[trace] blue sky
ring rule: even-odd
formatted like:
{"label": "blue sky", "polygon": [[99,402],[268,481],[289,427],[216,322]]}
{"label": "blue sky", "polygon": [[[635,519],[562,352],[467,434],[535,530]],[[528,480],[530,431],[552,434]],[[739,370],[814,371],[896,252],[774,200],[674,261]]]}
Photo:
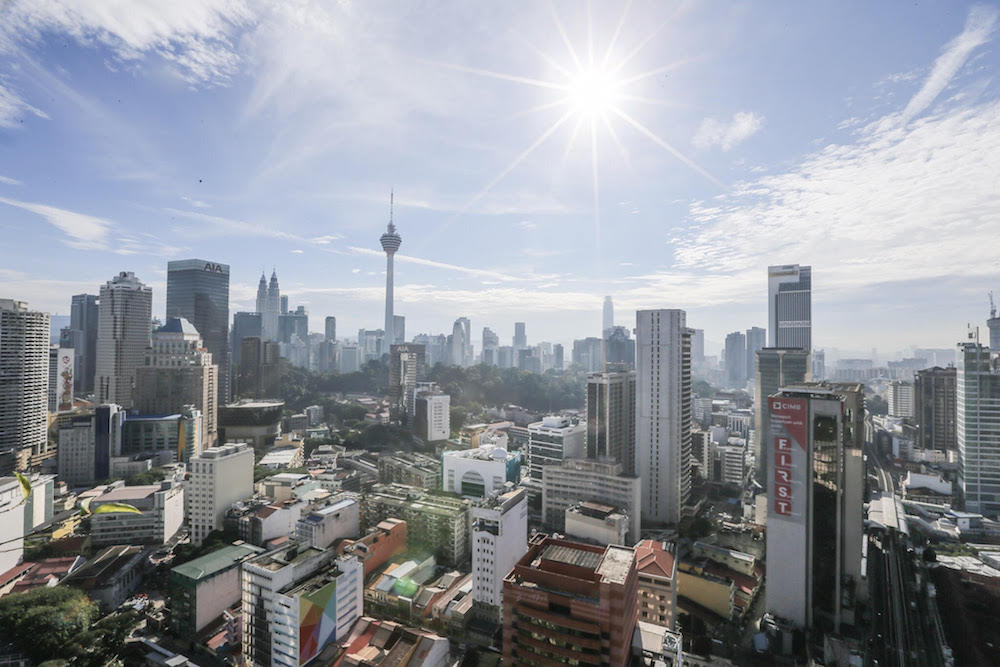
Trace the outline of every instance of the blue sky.
{"label": "blue sky", "polygon": [[681,307],[710,340],[766,322],[766,265],[773,263],[813,264],[815,344],[832,349],[896,351],[911,345],[949,347],[964,335],[966,322],[986,320],[988,288],[1000,288],[997,239],[1000,234],[1000,103],[998,99],[997,6],[959,3],[702,2],[583,3],[353,2],[212,0],[161,2],[16,1],[0,6],[0,292],[54,313],[67,313],[71,293],[93,292],[118,270],[132,270],[154,288],[154,311],[163,314],[166,261],[196,256],[232,265],[232,310],[251,309],[259,273],[274,266],[292,305],[306,304],[317,331],[325,314],[336,314],[342,334],[380,325],[385,262],[377,243],[387,221],[389,189],[395,188],[395,219],[403,240],[396,271],[397,312],[407,316],[407,334],[446,332],[456,316],[470,316],[476,333],[487,325],[509,340],[515,319],[527,321],[529,340],[566,342],[598,331],[603,294],[615,295],[617,322],[628,325],[636,308]]}

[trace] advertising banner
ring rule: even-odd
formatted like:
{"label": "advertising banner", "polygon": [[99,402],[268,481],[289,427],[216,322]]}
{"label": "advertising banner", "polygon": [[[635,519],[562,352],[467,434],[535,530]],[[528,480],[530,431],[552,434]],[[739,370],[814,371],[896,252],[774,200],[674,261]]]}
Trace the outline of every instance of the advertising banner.
{"label": "advertising banner", "polygon": [[57,369],[57,386],[56,395],[57,411],[61,412],[72,410],[73,404],[75,360],[75,351],[71,348],[60,348],[58,352]]}
{"label": "advertising banner", "polygon": [[773,518],[782,518],[799,523],[805,523],[807,485],[809,480],[808,459],[808,399],[771,397],[769,402],[772,457],[770,499]]}

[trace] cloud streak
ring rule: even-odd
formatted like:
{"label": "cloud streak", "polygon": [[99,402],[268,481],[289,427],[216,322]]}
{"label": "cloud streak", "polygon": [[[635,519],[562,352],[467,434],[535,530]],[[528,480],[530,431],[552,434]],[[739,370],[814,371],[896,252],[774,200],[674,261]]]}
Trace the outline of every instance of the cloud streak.
{"label": "cloud streak", "polygon": [[718,146],[724,151],[728,151],[740,143],[757,133],[763,126],[763,117],[753,112],[741,111],[734,114],[730,121],[723,121],[713,118],[707,118],[702,121],[692,140],[695,147],[703,150]]}
{"label": "cloud streak", "polygon": [[79,249],[105,249],[108,233],[113,225],[112,221],[47,205],[4,198],[0,198],[1,203],[33,213],[44,218],[47,222],[61,231],[70,238],[65,242],[72,247]]}

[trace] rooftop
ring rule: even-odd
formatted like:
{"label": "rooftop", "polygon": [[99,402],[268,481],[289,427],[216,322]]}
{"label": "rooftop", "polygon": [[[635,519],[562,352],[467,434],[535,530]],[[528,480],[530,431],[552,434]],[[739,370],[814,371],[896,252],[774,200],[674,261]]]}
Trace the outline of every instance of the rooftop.
{"label": "rooftop", "polygon": [[540,557],[541,559],[553,561],[586,568],[592,570],[596,569],[601,560],[601,554],[592,551],[580,549],[573,546],[558,544],[550,544],[544,548]]}
{"label": "rooftop", "polygon": [[315,547],[301,547],[296,541],[275,551],[260,555],[252,560],[250,564],[272,571],[277,571],[287,566],[300,563],[310,558],[323,554],[326,550]]}
{"label": "rooftop", "polygon": [[244,543],[234,543],[176,567],[172,569],[172,572],[196,581],[210,577],[217,573],[238,565],[238,564],[250,556],[264,552],[262,548]]}
{"label": "rooftop", "polygon": [[602,576],[605,581],[617,584],[623,584],[627,578],[635,560],[635,552],[633,548],[613,545],[607,547],[603,558],[596,570],[598,574]]}
{"label": "rooftop", "polygon": [[675,563],[675,555],[669,548],[669,544],[650,540],[642,540],[635,548],[637,570],[645,574],[664,577],[672,577]]}

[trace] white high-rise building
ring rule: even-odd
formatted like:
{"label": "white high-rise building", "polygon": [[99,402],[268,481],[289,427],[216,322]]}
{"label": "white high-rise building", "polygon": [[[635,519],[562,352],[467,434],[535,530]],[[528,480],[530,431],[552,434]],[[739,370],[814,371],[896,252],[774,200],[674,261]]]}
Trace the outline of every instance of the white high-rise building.
{"label": "white high-rise building", "polygon": [[543,466],[557,464],[566,459],[584,458],[586,454],[586,422],[575,422],[567,417],[554,415],[544,417],[542,421],[528,424],[527,462],[528,466],[528,478],[525,483],[534,506],[538,506],[541,500],[542,494]]}
{"label": "white high-rise building", "polygon": [[0,545],[0,572],[6,572],[20,563],[23,555],[23,539],[25,527],[25,519],[24,500],[20,484],[16,477],[0,477]]}
{"label": "white high-rise building", "polygon": [[769,316],[767,332],[768,347],[800,348],[811,351],[811,267],[796,265],[768,266],[768,300]]}
{"label": "white high-rise building", "polygon": [[957,416],[956,428],[959,462],[959,484],[967,511],[992,516],[1000,515],[1000,454],[1000,359],[989,347],[976,343],[963,343],[958,346],[956,389]]}
{"label": "white high-rise building", "polygon": [[676,309],[638,311],[636,330],[637,363],[636,436],[636,470],[642,481],[642,497],[641,518],[643,524],[675,524],[679,522],[689,500],[691,485],[690,471],[692,402],[691,391],[691,338],[694,331],[687,328],[685,311]]}
{"label": "white high-rise building", "polygon": [[503,580],[517,562],[527,551],[527,499],[524,489],[519,488],[493,495],[472,505],[471,512],[473,599],[475,607],[485,616],[494,621],[501,619]]}
{"label": "white high-rise building", "polygon": [[330,643],[342,640],[363,611],[363,566],[355,556],[336,557],[332,549],[318,549],[294,541],[279,549],[271,551],[244,562],[241,574],[243,629],[243,657],[249,665],[267,667],[271,666],[298,667],[311,661]]}
{"label": "white high-rise building", "polygon": [[891,417],[913,418],[914,414],[914,386],[912,382],[900,381],[894,381],[889,383],[887,392],[888,414]]}
{"label": "white high-rise building", "polygon": [[[47,448],[47,430],[49,375],[49,314],[29,310],[26,302],[0,298],[0,458],[28,449],[34,454],[41,454]],[[11,457],[6,464],[0,459],[0,465],[8,465],[14,462]]]}
{"label": "white high-rise building", "polygon": [[100,288],[100,293],[95,392],[98,403],[115,403],[127,409],[132,408],[136,369],[144,365],[147,348],[150,344],[151,326],[152,289],[144,284],[131,272],[122,272]]}
{"label": "white high-rise building", "polygon": [[190,474],[186,487],[187,515],[193,544],[198,547],[213,530],[221,528],[226,512],[234,503],[254,495],[253,482],[254,450],[245,443],[231,443],[226,445],[209,448],[190,460],[188,467]]}

